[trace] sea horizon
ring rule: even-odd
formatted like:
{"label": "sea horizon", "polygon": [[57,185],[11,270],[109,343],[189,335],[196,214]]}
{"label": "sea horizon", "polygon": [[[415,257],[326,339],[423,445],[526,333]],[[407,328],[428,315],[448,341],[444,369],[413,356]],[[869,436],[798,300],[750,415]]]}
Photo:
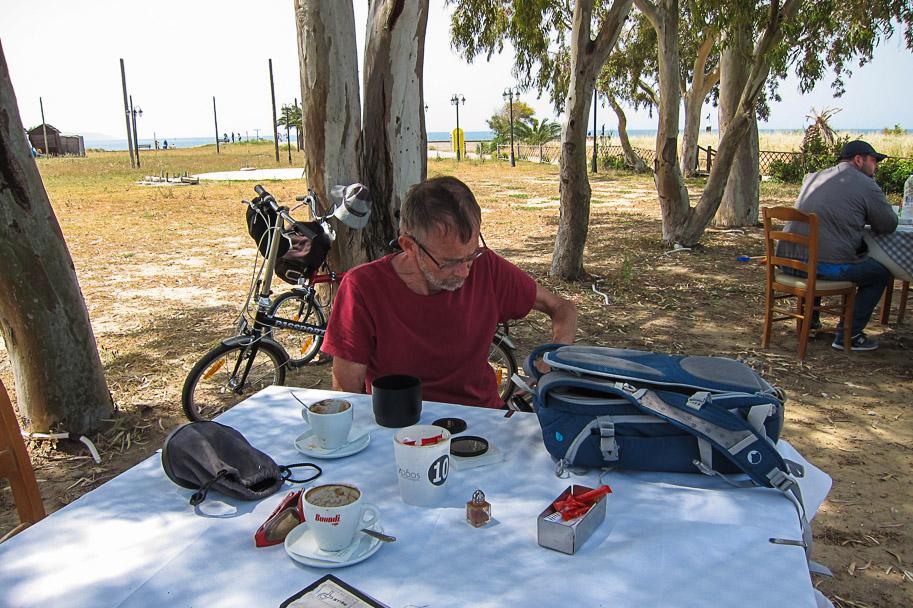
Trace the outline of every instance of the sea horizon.
{"label": "sea horizon", "polygon": [[[184,148],[216,145],[215,137],[209,136],[161,138],[139,138],[140,150],[155,148],[156,142],[160,148],[167,142],[169,148]],[[84,143],[87,150],[121,151],[129,149],[126,138],[85,138]],[[493,132],[489,130],[468,130],[463,133],[465,141],[488,141],[493,139]],[[427,136],[429,142],[446,142],[450,140],[450,133],[446,131],[428,131]],[[862,134],[881,133],[884,128],[859,128],[857,129],[834,129],[839,133],[855,133]],[[628,129],[628,135],[634,137],[655,136],[657,129]],[[758,128],[761,133],[795,133],[805,131],[801,128],[789,129],[781,128]],[[236,142],[228,141],[228,145],[256,140],[252,138],[243,137]],[[617,132],[613,129],[599,133],[615,137]],[[256,141],[274,141],[268,137],[258,137]],[[284,136],[280,136],[280,145],[286,144]],[[906,129],[905,133],[913,133],[912,129]],[[296,142],[296,137],[292,134],[291,141]],[[715,128],[710,133],[718,133]],[[588,136],[592,136],[592,131],[588,131]],[[227,145],[222,140],[221,145]]]}

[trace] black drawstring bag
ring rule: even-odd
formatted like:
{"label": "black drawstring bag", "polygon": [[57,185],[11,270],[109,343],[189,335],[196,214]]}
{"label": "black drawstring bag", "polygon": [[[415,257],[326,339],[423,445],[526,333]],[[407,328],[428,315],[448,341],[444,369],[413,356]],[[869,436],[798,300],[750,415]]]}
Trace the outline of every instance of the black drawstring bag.
{"label": "black drawstring bag", "polygon": [[[173,430],[165,440],[161,455],[164,472],[176,485],[189,489],[197,490],[190,499],[190,505],[197,505],[205,499],[210,488],[228,496],[246,500],[258,500],[274,494],[286,481],[293,483],[304,483],[314,480],[322,474],[321,468],[315,464],[303,463],[280,466],[269,456],[251,445],[239,431],[211,420],[184,424]],[[305,467],[314,471],[313,475],[305,479],[293,479],[291,468]]]}

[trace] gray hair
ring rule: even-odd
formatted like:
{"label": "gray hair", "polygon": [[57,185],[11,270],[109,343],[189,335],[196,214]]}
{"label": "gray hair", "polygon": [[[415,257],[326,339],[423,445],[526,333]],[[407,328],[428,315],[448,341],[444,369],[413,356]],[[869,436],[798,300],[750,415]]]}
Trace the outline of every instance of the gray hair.
{"label": "gray hair", "polygon": [[468,243],[474,232],[481,227],[481,210],[472,192],[466,184],[453,176],[443,176],[426,180],[415,185],[409,190],[400,210],[400,234],[417,234],[424,238],[432,228],[439,228],[444,235],[454,230],[463,244]]}

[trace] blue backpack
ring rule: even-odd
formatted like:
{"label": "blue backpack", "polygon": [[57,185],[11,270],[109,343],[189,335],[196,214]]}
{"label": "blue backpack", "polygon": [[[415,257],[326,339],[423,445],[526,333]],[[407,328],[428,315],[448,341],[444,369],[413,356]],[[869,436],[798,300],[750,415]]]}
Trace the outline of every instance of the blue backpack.
{"label": "blue backpack", "polygon": [[[784,394],[743,363],[728,358],[665,354],[594,346],[547,344],[534,349],[524,364],[528,375],[538,381],[531,390],[546,449],[557,460],[557,474],[562,475],[565,469],[575,466],[715,474],[736,485],[758,485],[779,490],[794,504],[800,518],[807,553],[811,545],[811,535],[797,479],[805,475],[801,465],[784,459],[775,447],[784,421]],[[533,365],[540,356],[552,370],[542,375]],[[750,480],[746,483],[727,478],[728,473],[746,474]]]}

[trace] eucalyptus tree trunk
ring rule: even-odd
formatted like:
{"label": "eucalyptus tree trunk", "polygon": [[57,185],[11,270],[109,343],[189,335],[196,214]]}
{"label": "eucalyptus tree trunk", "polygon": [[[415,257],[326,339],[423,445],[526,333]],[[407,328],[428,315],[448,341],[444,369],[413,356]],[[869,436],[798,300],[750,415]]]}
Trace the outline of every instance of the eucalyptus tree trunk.
{"label": "eucalyptus tree trunk", "polygon": [[683,87],[682,93],[685,115],[681,153],[681,170],[684,175],[691,177],[697,174],[698,143],[701,124],[701,111],[705,100],[720,78],[720,72],[718,68],[706,74],[706,64],[716,42],[716,35],[712,33],[706,33],[705,38],[699,48],[691,71],[693,75],[690,88]]}
{"label": "eucalyptus tree trunk", "polygon": [[[723,227],[755,226],[758,222],[760,181],[759,162],[759,140],[756,114],[753,108],[749,120],[749,128],[742,144],[736,152],[720,205],[714,221],[716,225]],[[752,42],[750,26],[735,26],[727,32],[727,44],[721,54],[721,68],[719,121],[721,134],[725,132],[737,111],[740,95],[746,84],[751,66]]]}
{"label": "eucalyptus tree trunk", "polygon": [[609,103],[616,115],[618,123],[618,134],[626,163],[639,173],[647,172],[649,169],[643,160],[634,150],[630,142],[626,127],[627,123],[626,115],[623,108],[618,103],[614,96],[608,94],[608,99]]}
{"label": "eucalyptus tree trunk", "polygon": [[658,45],[658,69],[660,85],[660,103],[657,139],[657,160],[656,183],[663,221],[662,236],[664,242],[669,245],[691,246],[696,244],[719,207],[736,152],[744,143],[757,101],[769,73],[773,48],[783,37],[783,24],[794,19],[799,0],[785,0],[781,7],[778,0],[771,0],[767,22],[752,54],[748,77],[740,93],[737,109],[721,138],[718,151],[705,187],[696,206],[692,209],[676,157],[678,119],[680,59],[677,43],[678,17],[678,0],[635,0],[638,7],[648,18],[657,33]]}
{"label": "eucalyptus tree trunk", "polygon": [[621,28],[632,6],[632,0],[614,0],[611,8],[604,16],[595,40],[590,37],[593,14],[593,0],[579,0],[575,3],[571,39],[570,64],[570,79],[565,104],[567,117],[562,129],[560,167],[560,218],[550,270],[550,276],[567,280],[576,280],[584,274],[583,255],[588,229],[591,191],[587,176],[586,149],[586,125],[597,74],[617,41]]}
{"label": "eucalyptus tree trunk", "polygon": [[79,287],[73,263],[35,163],[30,154],[3,51],[0,45],[0,328],[11,362],[20,413],[26,418],[31,429],[44,432],[55,430],[84,434],[97,430],[112,413],[113,407],[82,292]]}
{"label": "eucalyptus tree trunk", "polygon": [[425,37],[428,14],[428,0],[370,0],[364,66],[364,176],[374,198],[374,215],[365,230],[365,248],[371,259],[386,254],[386,244],[398,234],[398,211],[410,187],[427,177],[427,137],[425,126],[423,87],[423,66]]}
{"label": "eucalyptus tree trunk", "polygon": [[[318,193],[325,213],[333,203],[329,192],[336,184],[347,185],[361,180],[360,161],[362,144],[357,60],[353,3],[334,0],[295,0],[295,8],[302,98],[302,142],[304,161],[304,174],[310,188]],[[334,270],[343,271],[369,259],[361,233],[336,222],[337,240],[328,257]]]}

